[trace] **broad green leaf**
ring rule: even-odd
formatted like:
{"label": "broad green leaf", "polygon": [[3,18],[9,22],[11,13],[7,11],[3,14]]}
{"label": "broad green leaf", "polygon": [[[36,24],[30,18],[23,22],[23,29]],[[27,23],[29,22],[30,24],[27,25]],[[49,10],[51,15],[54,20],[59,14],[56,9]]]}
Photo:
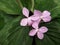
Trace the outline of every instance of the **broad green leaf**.
{"label": "broad green leaf", "polygon": [[[0,10],[1,10],[9,14],[16,14],[20,15],[22,11],[21,10],[20,3],[21,1],[19,0],[0,0]],[[22,2],[23,7],[30,7],[28,8],[32,7],[29,5],[31,1],[29,0],[24,0],[24,3],[23,0],[22,1]]]}
{"label": "broad green leaf", "polygon": [[9,14],[19,14],[21,9],[18,9],[21,7],[19,7],[17,2],[15,1],[17,0],[0,0],[0,10],[4,11]]}
{"label": "broad green leaf", "polygon": [[[13,17],[10,13],[10,15],[5,13],[5,12],[0,10],[0,18],[1,16],[3,19],[1,19],[3,22],[3,20],[4,19],[5,24],[6,23],[9,23],[7,22],[15,18],[15,16]],[[17,15],[16,17],[18,17]]]}
{"label": "broad green leaf", "polygon": [[52,0],[35,0],[35,9],[37,9],[41,11],[48,10],[48,11],[57,6],[57,4]]}
{"label": "broad green leaf", "polygon": [[50,10],[53,18],[58,17],[59,17],[60,11],[60,0],[54,0],[54,1],[57,5],[57,6]]}
{"label": "broad green leaf", "polygon": [[60,13],[60,6],[58,6],[56,7],[49,11],[51,11],[51,14],[52,18],[60,17],[59,15]]}
{"label": "broad green leaf", "polygon": [[21,45],[19,44],[24,45],[32,45],[32,38],[30,38],[28,34],[30,29],[28,28],[30,27],[21,27],[19,24],[19,22],[14,23],[12,26],[14,26],[10,29],[9,30],[10,35],[8,37],[8,41],[9,41],[8,45]]}
{"label": "broad green leaf", "polygon": [[12,25],[16,22],[20,20],[17,20],[21,18],[19,16],[19,18],[12,20],[7,23],[6,24],[1,30],[0,33],[0,41],[1,45],[7,45],[8,43],[8,42],[7,38],[9,34],[8,30],[13,27]]}
{"label": "broad green leaf", "polygon": [[[9,42],[9,44],[7,45],[21,45],[19,44],[24,45],[32,45],[32,38],[29,37],[28,32],[29,34],[29,29],[26,29],[29,27],[23,27],[23,28],[19,26],[18,27],[14,29],[15,30],[11,32],[13,33],[9,32],[11,33],[8,38]],[[26,32],[26,30],[27,30],[27,31]]]}
{"label": "broad green leaf", "polygon": [[[5,26],[8,22],[11,21],[11,18],[13,20],[13,18],[7,15],[7,14],[1,11],[0,11],[0,45],[7,45],[8,42],[7,42],[7,40],[5,40],[6,39],[6,36],[7,34],[6,33],[7,32],[7,28],[9,27],[7,26],[6,31],[5,28],[4,28]],[[6,34],[6,35],[5,35]]]}
{"label": "broad green leaf", "polygon": [[43,40],[38,40],[40,39],[36,38],[36,44],[39,45],[60,45],[60,18],[57,18],[48,23],[42,24],[44,26],[48,27],[48,29],[49,29],[47,33],[46,32]]}
{"label": "broad green leaf", "polygon": [[20,23],[20,19],[23,17],[20,16],[18,17],[17,18],[10,21],[9,20],[7,24],[6,22],[6,25],[1,29],[0,34],[0,41],[1,45],[21,45],[19,44],[24,45],[29,45],[30,44],[31,45],[32,43],[32,38],[30,38],[28,34],[30,29],[28,28],[30,27],[21,27],[19,23]]}

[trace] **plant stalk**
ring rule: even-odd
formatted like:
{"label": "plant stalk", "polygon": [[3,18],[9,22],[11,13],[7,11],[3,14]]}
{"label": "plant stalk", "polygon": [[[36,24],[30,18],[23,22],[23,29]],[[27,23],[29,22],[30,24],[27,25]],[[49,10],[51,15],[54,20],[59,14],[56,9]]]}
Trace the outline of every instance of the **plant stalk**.
{"label": "plant stalk", "polygon": [[32,4],[31,10],[33,13],[34,7],[34,0],[31,0]]}
{"label": "plant stalk", "polygon": [[23,6],[20,0],[16,0],[18,4],[21,9],[23,8]]}

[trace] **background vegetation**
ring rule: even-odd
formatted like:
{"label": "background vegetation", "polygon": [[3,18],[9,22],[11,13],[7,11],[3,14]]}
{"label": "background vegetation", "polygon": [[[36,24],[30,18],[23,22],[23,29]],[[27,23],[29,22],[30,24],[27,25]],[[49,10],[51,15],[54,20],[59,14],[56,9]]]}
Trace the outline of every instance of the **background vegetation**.
{"label": "background vegetation", "polygon": [[[60,45],[60,0],[0,0],[0,45],[34,45],[32,44],[37,45]],[[29,30],[32,28],[28,27],[23,27],[19,25],[21,24],[19,24],[21,19],[24,17],[22,13],[22,7],[27,7],[29,10],[33,11],[33,9],[36,9],[42,11],[47,10],[51,12],[52,20],[51,22],[47,23],[43,23],[40,25],[44,25],[49,28],[49,30],[45,35],[44,39],[43,40],[39,40],[38,38],[35,37],[37,36],[33,37],[29,37],[28,32],[29,34]]]}

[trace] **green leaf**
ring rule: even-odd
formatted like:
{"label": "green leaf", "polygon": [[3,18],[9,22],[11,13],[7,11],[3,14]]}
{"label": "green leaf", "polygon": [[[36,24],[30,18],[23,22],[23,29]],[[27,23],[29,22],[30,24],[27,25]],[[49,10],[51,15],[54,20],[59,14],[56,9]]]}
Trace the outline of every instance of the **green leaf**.
{"label": "green leaf", "polygon": [[[18,45],[16,44],[21,45],[19,44],[24,45],[32,45],[32,38],[30,38],[28,34],[29,30],[28,27],[23,27],[23,28],[19,26],[20,27],[18,27],[11,33],[10,31],[11,35],[8,37],[9,43],[8,45]],[[27,30],[27,31],[26,32],[26,30]]]}
{"label": "green leaf", "polygon": [[7,23],[6,24],[4,27],[4,28],[1,29],[0,34],[0,41],[1,45],[21,45],[19,44],[24,45],[32,45],[32,38],[30,38],[28,34],[30,29],[28,28],[30,27],[21,27],[19,23],[20,23],[20,19],[23,17],[20,16],[15,19],[11,20]]}
{"label": "green leaf", "polygon": [[[5,13],[1,11],[0,12],[0,45],[4,45],[2,44],[6,45],[7,43],[4,41],[3,40],[5,39],[5,35],[1,35],[3,34],[5,30],[4,31],[2,30],[6,24],[7,22],[7,18]],[[9,18],[8,17],[8,19],[9,19]],[[2,41],[3,41],[3,42],[2,43]]]}
{"label": "green leaf", "polygon": [[19,14],[21,10],[22,9],[18,9],[20,8],[17,3],[16,0],[0,0],[0,10],[4,11],[9,14]]}
{"label": "green leaf", "polygon": [[29,27],[21,27],[19,24],[19,22],[14,23],[12,26],[14,26],[10,29],[9,30],[10,35],[8,37],[8,41],[9,41],[8,45],[21,45],[19,44],[24,45],[32,45],[32,38],[30,38],[28,34],[29,32]]}
{"label": "green leaf", "polygon": [[50,10],[53,18],[59,17],[60,11],[60,0],[54,0],[54,1],[57,5],[57,6]]}
{"label": "green leaf", "polygon": [[[22,11],[20,10],[22,10],[20,6],[20,1],[18,0],[0,0],[0,10],[1,10],[7,13],[8,14],[16,14],[20,15]],[[29,0],[25,0],[23,1],[24,0],[21,1],[23,6],[26,7],[28,7],[30,10],[31,6],[32,5],[29,5],[31,1]]]}
{"label": "green leaf", "polygon": [[59,14],[60,16],[60,6],[58,6],[56,7],[49,11],[51,11],[51,14],[52,18],[60,17]]}
{"label": "green leaf", "polygon": [[11,20],[17,17],[18,16],[14,17],[16,16],[13,17],[10,13],[10,15],[5,13],[5,12],[0,10],[0,16],[3,18],[2,20],[1,18],[2,22],[4,18],[4,21],[6,23],[7,23]]}
{"label": "green leaf", "polygon": [[9,34],[8,30],[14,26],[12,26],[15,22],[19,21],[17,20],[21,18],[17,18],[17,19],[12,20],[7,23],[6,24],[1,30],[0,33],[0,41],[1,45],[7,45],[8,43],[8,42],[7,38]]}
{"label": "green leaf", "polygon": [[48,23],[42,24],[44,26],[48,27],[48,29],[49,29],[47,33],[46,32],[43,40],[38,40],[40,39],[36,38],[36,44],[39,45],[60,45],[60,18],[56,18],[58,19],[55,19]]}
{"label": "green leaf", "polygon": [[56,7],[57,4],[52,0],[35,0],[35,9],[37,9],[41,11],[48,10],[48,11],[55,7]]}

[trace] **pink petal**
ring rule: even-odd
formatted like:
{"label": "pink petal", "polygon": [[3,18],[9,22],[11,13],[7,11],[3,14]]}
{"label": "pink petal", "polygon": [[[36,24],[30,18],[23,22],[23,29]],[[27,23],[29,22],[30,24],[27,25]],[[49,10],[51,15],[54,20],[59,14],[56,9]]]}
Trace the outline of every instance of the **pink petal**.
{"label": "pink petal", "polygon": [[35,21],[32,25],[33,28],[38,29],[38,23],[36,22]]}
{"label": "pink petal", "polygon": [[27,19],[25,18],[21,20],[20,25],[22,26],[26,26],[27,24]]}
{"label": "pink petal", "polygon": [[24,7],[22,11],[24,16],[28,17],[29,15],[29,10],[28,9]]}
{"label": "pink petal", "polygon": [[44,11],[42,14],[43,18],[44,17],[50,16],[50,12],[48,11]]}
{"label": "pink petal", "polygon": [[31,16],[31,19],[34,21],[38,20],[39,18],[40,20],[40,17],[36,15],[32,15],[34,16]]}
{"label": "pink petal", "polygon": [[28,25],[31,26],[33,22],[29,16],[28,21]]}
{"label": "pink petal", "polygon": [[48,16],[41,19],[45,22],[47,22],[51,21],[51,16]]}
{"label": "pink petal", "polygon": [[41,20],[41,19],[38,20],[33,22],[32,27],[36,29],[37,29],[39,24]]}
{"label": "pink petal", "polygon": [[37,32],[37,36],[39,39],[43,39],[44,38],[44,34],[40,32]]}
{"label": "pink petal", "polygon": [[39,32],[46,33],[48,30],[48,28],[44,26],[40,28],[39,31]]}
{"label": "pink petal", "polygon": [[29,36],[34,36],[35,35],[37,31],[34,29],[33,29],[29,32]]}
{"label": "pink petal", "polygon": [[31,26],[33,22],[34,21],[29,20],[31,21],[28,21],[28,25]]}
{"label": "pink petal", "polygon": [[41,16],[43,14],[38,10],[34,10],[34,15]]}

